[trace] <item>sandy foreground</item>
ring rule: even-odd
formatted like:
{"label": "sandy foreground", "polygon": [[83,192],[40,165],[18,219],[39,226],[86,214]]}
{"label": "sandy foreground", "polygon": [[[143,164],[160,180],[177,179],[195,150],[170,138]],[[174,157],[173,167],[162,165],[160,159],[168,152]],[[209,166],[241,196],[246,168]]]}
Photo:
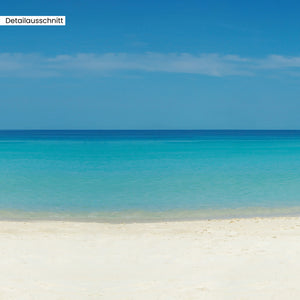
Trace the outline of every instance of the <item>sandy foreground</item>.
{"label": "sandy foreground", "polygon": [[0,299],[144,299],[300,299],[300,218],[262,218],[181,222],[122,224],[62,222],[0,222]]}

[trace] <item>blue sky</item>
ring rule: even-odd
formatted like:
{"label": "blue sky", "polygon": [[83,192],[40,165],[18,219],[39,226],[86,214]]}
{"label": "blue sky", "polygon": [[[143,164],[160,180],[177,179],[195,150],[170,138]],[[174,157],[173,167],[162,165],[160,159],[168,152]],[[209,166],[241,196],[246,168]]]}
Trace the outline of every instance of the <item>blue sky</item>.
{"label": "blue sky", "polygon": [[24,26],[0,27],[0,129],[300,129],[300,21],[299,17],[300,5],[297,1],[168,1],[82,1],[12,1],[1,4],[1,15],[66,15],[67,27]]}

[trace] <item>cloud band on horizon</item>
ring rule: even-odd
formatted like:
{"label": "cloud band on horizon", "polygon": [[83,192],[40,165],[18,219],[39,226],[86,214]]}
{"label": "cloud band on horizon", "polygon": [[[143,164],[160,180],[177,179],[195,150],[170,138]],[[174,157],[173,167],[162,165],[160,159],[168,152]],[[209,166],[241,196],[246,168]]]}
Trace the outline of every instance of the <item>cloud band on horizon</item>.
{"label": "cloud band on horizon", "polygon": [[177,73],[197,74],[220,77],[227,76],[252,76],[260,72],[268,70],[288,70],[300,68],[300,57],[294,56],[270,55],[262,59],[242,57],[238,55],[204,54],[195,55],[187,53],[172,53],[166,54],[160,53],[149,52],[141,54],[121,53],[106,53],[102,54],[82,53],[71,55],[60,55],[49,57],[39,54],[9,53],[0,53],[0,77],[37,77],[70,76],[76,71],[80,71],[80,74],[103,75],[111,74],[112,72],[123,71],[158,72]]}

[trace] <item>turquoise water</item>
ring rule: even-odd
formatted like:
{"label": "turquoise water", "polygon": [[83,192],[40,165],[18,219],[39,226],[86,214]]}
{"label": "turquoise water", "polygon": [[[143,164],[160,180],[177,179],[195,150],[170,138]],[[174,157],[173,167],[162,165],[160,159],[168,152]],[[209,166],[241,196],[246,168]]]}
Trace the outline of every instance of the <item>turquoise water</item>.
{"label": "turquoise water", "polygon": [[300,214],[300,131],[0,131],[0,218],[17,219],[25,218],[107,220],[124,220],[188,219],[242,216]]}

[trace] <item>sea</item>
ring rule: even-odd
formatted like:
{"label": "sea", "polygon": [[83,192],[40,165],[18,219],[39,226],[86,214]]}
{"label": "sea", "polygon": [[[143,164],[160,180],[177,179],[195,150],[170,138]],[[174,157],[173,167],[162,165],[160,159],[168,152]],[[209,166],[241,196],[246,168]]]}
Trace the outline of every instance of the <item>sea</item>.
{"label": "sea", "polygon": [[23,131],[9,130],[0,132],[0,220],[73,220],[97,222],[131,222],[172,221],[223,218],[300,215],[300,131],[264,130],[55,130],[29,130]]}

